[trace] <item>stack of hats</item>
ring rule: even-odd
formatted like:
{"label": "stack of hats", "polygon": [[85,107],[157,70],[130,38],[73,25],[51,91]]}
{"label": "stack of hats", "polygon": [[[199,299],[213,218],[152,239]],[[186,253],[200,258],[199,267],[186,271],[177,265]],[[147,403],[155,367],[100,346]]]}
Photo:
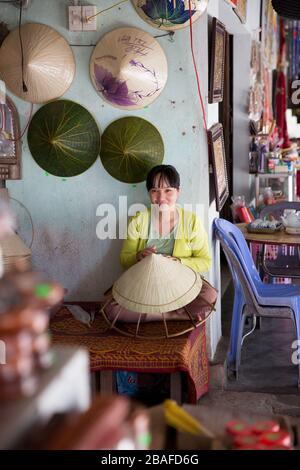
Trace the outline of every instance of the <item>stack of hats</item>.
{"label": "stack of hats", "polygon": [[33,273],[26,273],[15,273],[3,277],[0,282],[0,340],[0,399],[8,399],[31,395],[36,389],[37,383],[37,373],[42,367],[47,367],[50,363],[48,327],[49,316],[48,309],[61,301],[63,297],[63,288],[56,283],[41,283]]}
{"label": "stack of hats", "polygon": [[11,233],[2,239],[1,242],[2,253],[4,273],[7,273],[12,271],[15,265],[22,266],[22,270],[26,270],[30,269],[31,265],[31,251],[20,238],[17,234]]}

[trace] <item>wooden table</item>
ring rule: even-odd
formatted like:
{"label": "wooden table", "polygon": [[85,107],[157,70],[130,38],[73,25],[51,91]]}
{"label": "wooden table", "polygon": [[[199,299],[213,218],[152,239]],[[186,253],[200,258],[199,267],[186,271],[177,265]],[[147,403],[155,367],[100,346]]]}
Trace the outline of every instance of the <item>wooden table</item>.
{"label": "wooden table", "polygon": [[[67,305],[61,307],[51,319],[50,326],[53,344],[60,345],[72,345],[84,347],[89,350],[90,368],[93,373],[93,387],[103,392],[110,393],[114,392],[113,372],[121,370],[144,373],[170,374],[170,397],[181,403],[182,399],[181,392],[187,378],[188,397],[189,403],[196,404],[199,398],[208,391],[209,377],[209,369],[206,348],[206,338],[205,323],[192,331],[180,336],[172,338],[151,338],[151,334],[162,329],[160,322],[151,322],[143,324],[150,337],[136,338],[123,335],[109,327],[100,313],[100,303],[90,302],[76,302],[89,312],[93,308],[97,309],[94,321],[90,327],[76,320],[67,308]],[[172,333],[172,329],[184,328],[184,321],[177,322],[173,321],[168,330]],[[129,327],[135,328],[135,324],[129,324]]]}
{"label": "wooden table", "polygon": [[300,267],[293,268],[293,270],[287,266],[279,267],[281,266],[276,267],[276,272],[269,269],[266,264],[265,261],[266,245],[280,245],[295,246],[300,247],[300,235],[292,235],[287,233],[283,230],[278,231],[272,234],[260,233],[252,233],[248,232],[246,227],[247,223],[235,224],[241,231],[244,236],[245,240],[250,243],[258,243],[262,245],[262,251],[260,254],[260,259],[259,264],[261,264],[264,272],[274,277],[300,278]]}
{"label": "wooden table", "polygon": [[285,245],[300,245],[300,235],[292,235],[287,233],[283,230],[278,231],[274,234],[256,233],[252,233],[248,232],[246,226],[248,225],[245,223],[235,224],[241,231],[248,242],[254,242],[263,244],[276,245],[280,244]]}

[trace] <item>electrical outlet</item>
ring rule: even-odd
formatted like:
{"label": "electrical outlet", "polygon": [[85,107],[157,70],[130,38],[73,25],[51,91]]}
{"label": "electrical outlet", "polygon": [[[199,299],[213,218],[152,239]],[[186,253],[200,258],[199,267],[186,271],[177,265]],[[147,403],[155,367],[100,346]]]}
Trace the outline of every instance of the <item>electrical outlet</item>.
{"label": "electrical outlet", "polygon": [[97,29],[97,17],[92,18],[89,20],[87,20],[89,17],[95,15],[97,12],[97,7],[95,6],[82,6],[82,27],[83,31],[96,31]]}
{"label": "electrical outlet", "polygon": [[72,31],[82,31],[82,7],[80,6],[70,6],[68,7],[69,17],[69,30]]}

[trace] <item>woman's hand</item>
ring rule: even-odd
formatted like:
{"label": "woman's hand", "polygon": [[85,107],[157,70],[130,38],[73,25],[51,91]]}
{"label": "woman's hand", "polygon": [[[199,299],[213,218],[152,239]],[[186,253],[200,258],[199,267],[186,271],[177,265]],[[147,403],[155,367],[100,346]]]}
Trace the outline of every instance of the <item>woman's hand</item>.
{"label": "woman's hand", "polygon": [[148,256],[152,254],[157,252],[156,246],[152,246],[138,252],[136,256],[137,261],[139,261]]}

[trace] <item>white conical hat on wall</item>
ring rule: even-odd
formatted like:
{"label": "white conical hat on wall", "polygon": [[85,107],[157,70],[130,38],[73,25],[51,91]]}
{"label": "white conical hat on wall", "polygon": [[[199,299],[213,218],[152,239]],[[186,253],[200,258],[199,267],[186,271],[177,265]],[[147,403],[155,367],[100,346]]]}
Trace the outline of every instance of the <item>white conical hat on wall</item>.
{"label": "white conical hat on wall", "polygon": [[153,254],[148,256],[130,268],[114,283],[112,293],[115,300],[123,307],[134,312],[145,313],[164,313],[184,307],[195,299],[200,292],[202,287],[202,281],[200,275],[190,268],[185,266],[180,263],[160,255]]}
{"label": "white conical hat on wall", "polygon": [[73,80],[75,72],[75,63],[72,50],[65,38],[54,29],[46,25],[35,23],[26,23],[21,28],[21,33],[23,49],[24,65],[24,83],[26,84],[28,91],[23,92],[22,73],[22,59],[19,34],[18,28],[14,30],[5,38],[0,49],[0,78],[4,80],[9,90],[17,96],[26,101],[34,103],[44,103],[62,96],[70,86]]}
{"label": "white conical hat on wall", "polygon": [[167,60],[164,51],[156,39],[149,34],[137,28],[126,27],[124,28],[118,28],[104,35],[97,44],[92,54],[90,61],[90,75],[95,88],[102,97],[104,99],[112,105],[122,109],[132,110],[144,108],[154,101],[161,93],[166,83],[168,71]]}

